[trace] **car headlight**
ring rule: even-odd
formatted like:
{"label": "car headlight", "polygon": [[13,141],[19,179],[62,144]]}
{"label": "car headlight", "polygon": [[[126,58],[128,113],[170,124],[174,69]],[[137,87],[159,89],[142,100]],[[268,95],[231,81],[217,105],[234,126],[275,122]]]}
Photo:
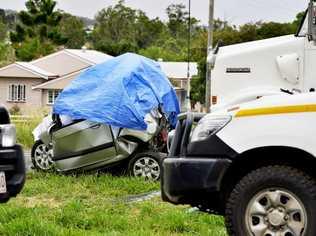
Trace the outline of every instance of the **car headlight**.
{"label": "car headlight", "polygon": [[13,147],[16,143],[16,129],[14,125],[12,124],[8,124],[6,125],[0,125],[0,146],[3,147]]}
{"label": "car headlight", "polygon": [[202,119],[197,125],[193,131],[191,135],[190,141],[193,142],[205,140],[207,138],[217,133],[231,121],[231,116],[225,115],[221,116],[209,116]]}

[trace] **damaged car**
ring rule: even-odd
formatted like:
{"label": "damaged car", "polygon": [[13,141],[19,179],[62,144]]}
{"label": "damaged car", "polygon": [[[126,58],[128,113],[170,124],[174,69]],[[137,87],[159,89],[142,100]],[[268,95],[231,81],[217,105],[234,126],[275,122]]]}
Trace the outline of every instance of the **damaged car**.
{"label": "damaged car", "polygon": [[162,152],[166,151],[167,135],[168,131],[175,126],[180,109],[176,94],[171,84],[157,62],[135,54],[128,53],[88,69],[72,82],[59,96],[53,108],[53,115],[46,117],[40,125],[33,132],[35,143],[32,150],[32,161],[35,168],[44,171],[55,169],[61,172],[67,172],[77,170],[88,170],[112,166],[118,164],[125,163],[129,174],[134,176],[157,181],[160,177],[161,163],[164,156]]}

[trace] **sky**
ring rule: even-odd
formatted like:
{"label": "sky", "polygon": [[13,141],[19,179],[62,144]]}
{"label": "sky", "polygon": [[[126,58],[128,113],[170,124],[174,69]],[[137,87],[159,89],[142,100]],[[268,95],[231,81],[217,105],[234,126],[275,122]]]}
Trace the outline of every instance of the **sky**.
{"label": "sky", "polygon": [[[294,19],[297,13],[306,9],[308,4],[308,0],[215,0],[215,16],[225,20],[232,24],[238,25],[251,22],[264,21],[291,22]],[[75,15],[93,18],[96,14],[101,9],[117,3],[119,0],[57,0],[58,4],[58,8]],[[149,17],[159,17],[162,19],[166,19],[165,9],[172,3],[181,3],[188,5],[188,0],[125,0],[126,4],[131,7],[143,10]],[[192,15],[206,25],[208,17],[208,0],[191,0],[192,8]],[[0,0],[0,8],[18,10],[24,9],[25,0]]]}

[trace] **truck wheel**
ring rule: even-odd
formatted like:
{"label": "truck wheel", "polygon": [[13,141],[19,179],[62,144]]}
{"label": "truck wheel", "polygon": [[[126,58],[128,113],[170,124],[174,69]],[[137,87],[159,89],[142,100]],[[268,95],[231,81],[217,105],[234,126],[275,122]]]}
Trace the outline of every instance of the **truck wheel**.
{"label": "truck wheel", "polygon": [[236,186],[232,192],[226,204],[226,224],[229,234],[233,236],[244,236],[248,235],[255,236],[303,236],[316,235],[316,184],[315,180],[303,172],[299,170],[286,166],[271,166],[258,169],[245,176]]}
{"label": "truck wheel", "polygon": [[42,141],[38,140],[39,141],[36,141],[32,148],[31,155],[31,157],[32,163],[35,169],[41,171],[49,171],[53,169],[54,168],[54,164],[52,160],[52,149],[48,147]]}
{"label": "truck wheel", "polygon": [[151,152],[147,152],[143,153],[140,153],[135,155],[130,161],[128,167],[128,171],[131,176],[145,178],[143,179],[156,181],[160,179],[161,173],[161,166],[163,157],[161,153]]}

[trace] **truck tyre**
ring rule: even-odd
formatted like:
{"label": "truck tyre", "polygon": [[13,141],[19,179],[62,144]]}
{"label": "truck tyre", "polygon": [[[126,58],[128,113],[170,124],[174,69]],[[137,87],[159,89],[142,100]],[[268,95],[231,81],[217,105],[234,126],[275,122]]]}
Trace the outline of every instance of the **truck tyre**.
{"label": "truck tyre", "polygon": [[145,178],[143,179],[157,181],[160,179],[161,175],[162,163],[163,157],[162,153],[154,152],[145,152],[143,153],[139,153],[134,156],[129,162],[128,169],[128,171],[131,176]]}
{"label": "truck tyre", "polygon": [[275,236],[279,235],[286,236],[303,236],[316,235],[316,182],[312,177],[297,169],[287,166],[270,166],[260,168],[246,175],[235,187],[230,195],[226,205],[226,225],[230,236],[244,236],[248,235],[255,236]]}

